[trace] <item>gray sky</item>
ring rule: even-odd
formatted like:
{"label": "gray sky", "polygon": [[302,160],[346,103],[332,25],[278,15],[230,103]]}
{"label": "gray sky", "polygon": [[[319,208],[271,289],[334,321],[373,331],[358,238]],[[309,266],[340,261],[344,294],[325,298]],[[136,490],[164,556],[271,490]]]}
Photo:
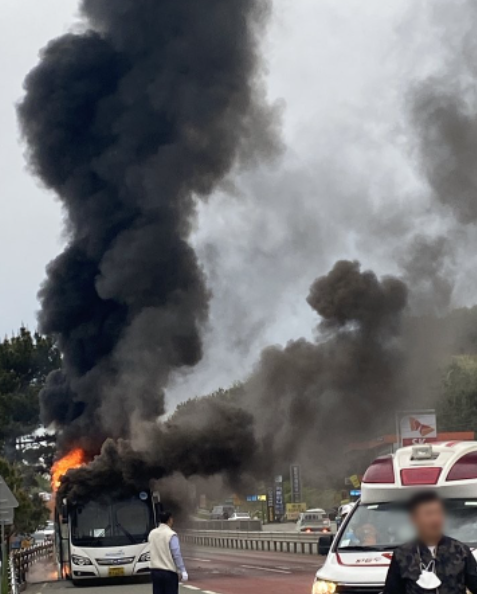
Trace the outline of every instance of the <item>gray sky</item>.
{"label": "gray sky", "polygon": [[53,196],[47,194],[27,172],[19,139],[14,105],[22,93],[23,77],[36,62],[39,49],[52,37],[63,32],[72,21],[76,4],[75,0],[3,0],[0,10],[0,69],[3,81],[0,99],[0,124],[2,132],[0,142],[0,154],[2,166],[0,181],[0,274],[1,281],[0,300],[0,334],[8,334],[18,329],[22,322],[32,329],[36,328],[37,290],[44,276],[45,265],[59,251],[61,244],[61,220],[60,209]]}
{"label": "gray sky", "polygon": [[[311,337],[316,321],[305,302],[308,288],[315,277],[326,272],[337,258],[357,258],[380,273],[399,273],[399,252],[403,247],[402,238],[420,228],[432,233],[446,231],[449,224],[445,214],[430,210],[429,190],[416,172],[410,135],[404,107],[409,88],[438,69],[442,52],[440,34],[431,27],[432,17],[427,0],[275,0],[274,20],[264,46],[268,67],[266,82],[271,100],[282,102],[285,153],[277,163],[254,171],[236,173],[234,191],[216,195],[201,208],[194,241],[204,264],[214,295],[204,361],[188,377],[178,376],[170,394],[173,401],[232,383],[248,372],[263,346],[302,336]],[[62,244],[61,212],[58,203],[26,172],[13,107],[22,92],[22,79],[37,60],[38,50],[50,39],[64,32],[75,23],[76,0],[3,0],[0,10],[0,55],[3,83],[0,103],[2,175],[0,179],[0,334],[16,330],[22,322],[34,329],[38,304],[36,296],[47,262],[59,252]],[[467,281],[459,295],[472,295],[475,286]],[[435,0],[436,11],[450,1]]]}

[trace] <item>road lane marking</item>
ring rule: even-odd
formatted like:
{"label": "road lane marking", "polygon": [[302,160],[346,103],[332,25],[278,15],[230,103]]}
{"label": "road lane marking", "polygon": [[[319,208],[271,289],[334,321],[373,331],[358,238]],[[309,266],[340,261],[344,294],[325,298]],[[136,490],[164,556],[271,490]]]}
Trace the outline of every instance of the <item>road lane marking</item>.
{"label": "road lane marking", "polygon": [[210,559],[206,559],[194,557],[190,557],[184,556],[184,559],[196,561],[210,563],[211,561]]}
{"label": "road lane marking", "polygon": [[252,569],[278,573],[287,574],[291,574],[291,571],[288,571],[280,569],[265,568],[265,567],[246,565],[241,565],[242,568]]}
{"label": "road lane marking", "polygon": [[202,589],[195,586],[183,584],[180,585],[184,588],[185,588],[196,591],[200,591],[203,594],[217,594],[216,592],[208,590],[202,590]]}

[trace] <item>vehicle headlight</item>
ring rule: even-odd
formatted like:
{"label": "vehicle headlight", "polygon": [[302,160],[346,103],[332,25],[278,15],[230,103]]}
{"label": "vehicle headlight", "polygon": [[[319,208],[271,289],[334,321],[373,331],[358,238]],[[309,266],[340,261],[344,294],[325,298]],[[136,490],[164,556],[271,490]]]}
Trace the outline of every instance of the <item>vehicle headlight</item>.
{"label": "vehicle headlight", "polygon": [[138,562],[142,563],[146,562],[150,562],[150,551],[143,553],[139,558]]}
{"label": "vehicle headlight", "polygon": [[312,594],[335,594],[337,586],[336,583],[318,579],[314,582],[312,590]]}
{"label": "vehicle headlight", "polygon": [[71,555],[71,560],[74,565],[81,566],[92,565],[92,561],[89,559],[85,557],[76,555]]}

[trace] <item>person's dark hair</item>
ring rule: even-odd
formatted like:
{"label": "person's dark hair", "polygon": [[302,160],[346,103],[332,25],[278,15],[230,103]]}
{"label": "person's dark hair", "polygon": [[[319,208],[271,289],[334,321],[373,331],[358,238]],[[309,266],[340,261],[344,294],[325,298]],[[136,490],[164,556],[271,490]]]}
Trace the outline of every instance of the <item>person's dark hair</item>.
{"label": "person's dark hair", "polygon": [[440,496],[435,491],[431,490],[427,490],[416,493],[409,500],[407,504],[407,508],[410,514],[415,513],[418,508],[423,505],[430,503],[438,502],[442,504],[442,500]]}
{"label": "person's dark hair", "polygon": [[159,514],[159,519],[161,524],[166,524],[172,518],[173,514],[169,511],[164,511]]}

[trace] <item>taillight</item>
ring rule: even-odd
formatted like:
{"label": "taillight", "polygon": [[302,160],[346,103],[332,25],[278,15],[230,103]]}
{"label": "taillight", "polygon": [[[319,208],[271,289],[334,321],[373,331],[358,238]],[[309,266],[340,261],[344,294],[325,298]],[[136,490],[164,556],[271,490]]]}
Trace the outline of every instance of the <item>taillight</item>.
{"label": "taillight", "polygon": [[363,477],[362,482],[367,483],[394,483],[395,479],[394,474],[393,462],[391,456],[383,456],[376,459],[368,468]]}
{"label": "taillight", "polygon": [[447,481],[453,481],[460,480],[473,479],[477,478],[477,452],[472,452],[465,455],[456,462],[449,472],[447,477]]}
{"label": "taillight", "polygon": [[417,467],[415,468],[401,469],[401,481],[403,486],[428,485],[433,485],[437,483],[442,470],[442,468],[436,467]]}

